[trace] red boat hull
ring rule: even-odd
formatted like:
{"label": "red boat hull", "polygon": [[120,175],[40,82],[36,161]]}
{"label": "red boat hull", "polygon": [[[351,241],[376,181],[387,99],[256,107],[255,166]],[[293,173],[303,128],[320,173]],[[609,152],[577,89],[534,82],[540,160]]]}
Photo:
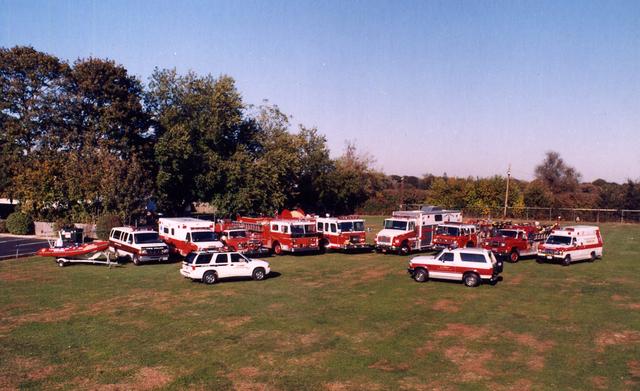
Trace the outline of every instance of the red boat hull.
{"label": "red boat hull", "polygon": [[62,248],[44,248],[37,251],[37,255],[48,257],[70,257],[83,255],[96,252],[103,251],[107,250],[108,246],[108,241],[96,241],[95,242],[83,244],[84,245]]}

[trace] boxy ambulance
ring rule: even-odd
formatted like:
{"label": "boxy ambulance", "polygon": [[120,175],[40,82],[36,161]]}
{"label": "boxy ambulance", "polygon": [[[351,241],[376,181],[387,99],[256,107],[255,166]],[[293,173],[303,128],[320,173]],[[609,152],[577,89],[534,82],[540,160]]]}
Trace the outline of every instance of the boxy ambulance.
{"label": "boxy ambulance", "polygon": [[215,231],[215,225],[213,221],[195,219],[197,218],[182,217],[184,218],[159,218],[159,234],[162,239],[169,247],[172,253],[177,253],[184,257],[193,251],[217,250],[220,251],[225,246],[219,239]]}
{"label": "boxy ambulance", "polygon": [[571,226],[553,230],[544,243],[539,246],[537,255],[539,262],[559,260],[564,266],[568,266],[573,262],[586,260],[593,261],[603,256],[603,242],[599,227],[593,226],[579,225],[577,226]]}

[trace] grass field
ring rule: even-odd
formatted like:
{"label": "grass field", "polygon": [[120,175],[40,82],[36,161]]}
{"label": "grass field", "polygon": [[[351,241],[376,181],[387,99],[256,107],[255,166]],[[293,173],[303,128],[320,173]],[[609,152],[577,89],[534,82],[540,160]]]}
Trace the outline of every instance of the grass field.
{"label": "grass field", "polygon": [[[407,257],[373,254],[269,257],[275,276],[264,281],[231,281],[211,286],[191,282],[179,276],[179,263],[111,268],[84,265],[58,268],[51,259],[33,258],[0,262],[0,389],[133,389],[290,390],[323,389],[333,390],[532,389],[640,389],[640,225],[604,225],[605,254],[602,260],[563,267],[526,259],[516,264],[506,264],[502,282],[468,289],[460,283],[433,281],[418,285],[406,275]],[[382,220],[370,218],[375,232]]]}

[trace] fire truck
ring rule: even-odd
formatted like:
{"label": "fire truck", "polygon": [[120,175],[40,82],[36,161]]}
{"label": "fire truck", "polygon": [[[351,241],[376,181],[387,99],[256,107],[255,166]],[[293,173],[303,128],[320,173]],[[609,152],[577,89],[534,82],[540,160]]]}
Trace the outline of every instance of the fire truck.
{"label": "fire truck", "polygon": [[478,244],[478,234],[476,226],[472,224],[452,223],[446,223],[437,226],[433,239],[434,248],[440,250],[445,248],[474,247]]}
{"label": "fire truck", "polygon": [[269,249],[263,246],[260,233],[250,232],[244,227],[242,223],[234,222],[230,220],[219,220],[215,225],[215,231],[224,245],[226,246],[228,251],[236,251],[246,255],[255,256],[266,255],[269,253]]}
{"label": "fire truck", "polygon": [[370,251],[373,247],[366,243],[365,222],[357,216],[348,216],[332,217],[328,216],[326,217],[317,217],[316,222],[317,231],[321,235],[320,246],[321,251],[325,251],[328,249],[346,251]]}
{"label": "fire truck", "polygon": [[305,217],[304,212],[299,209],[293,211],[285,210],[279,215],[272,217],[238,217],[237,222],[242,224],[245,229],[250,232],[260,234],[263,246],[269,248],[274,254],[279,255],[285,252],[295,253],[312,252],[319,250],[319,235],[316,229],[315,219]]}
{"label": "fire truck", "polygon": [[215,231],[214,221],[195,219],[197,218],[182,217],[184,218],[159,218],[159,233],[161,238],[169,247],[172,253],[176,253],[186,257],[191,251],[213,250],[221,250],[225,246],[219,239]]}
{"label": "fire truck", "polygon": [[538,227],[534,225],[512,225],[498,229],[495,235],[484,240],[482,244],[482,247],[493,252],[496,256],[506,258],[513,263],[517,263],[522,256],[537,256],[539,245],[545,240],[548,234],[542,227]]}
{"label": "fire truck", "polygon": [[394,211],[391,218],[385,219],[384,224],[384,229],[377,233],[375,240],[375,247],[377,252],[396,252],[402,255],[407,255],[414,251],[428,250],[433,248],[433,236],[436,226],[445,223],[462,221],[462,212],[455,210],[443,210],[442,208],[434,206],[423,206],[421,209],[408,211]]}

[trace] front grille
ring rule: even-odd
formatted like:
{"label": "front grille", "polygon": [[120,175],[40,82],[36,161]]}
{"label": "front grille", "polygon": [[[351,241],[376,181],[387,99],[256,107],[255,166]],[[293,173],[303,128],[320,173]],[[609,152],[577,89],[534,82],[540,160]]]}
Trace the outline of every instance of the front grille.
{"label": "front grille", "polygon": [[146,249],[148,255],[161,255],[162,253],[162,249],[155,248],[153,249]]}
{"label": "front grille", "polygon": [[494,247],[500,247],[500,242],[494,241],[495,242],[491,242],[491,246]]}
{"label": "front grille", "polygon": [[554,250],[552,249],[545,249],[544,252],[546,254],[553,254],[554,252]]}
{"label": "front grille", "polygon": [[378,243],[384,244],[382,243],[390,244],[391,242],[391,238],[386,236],[379,236],[378,239]]}

